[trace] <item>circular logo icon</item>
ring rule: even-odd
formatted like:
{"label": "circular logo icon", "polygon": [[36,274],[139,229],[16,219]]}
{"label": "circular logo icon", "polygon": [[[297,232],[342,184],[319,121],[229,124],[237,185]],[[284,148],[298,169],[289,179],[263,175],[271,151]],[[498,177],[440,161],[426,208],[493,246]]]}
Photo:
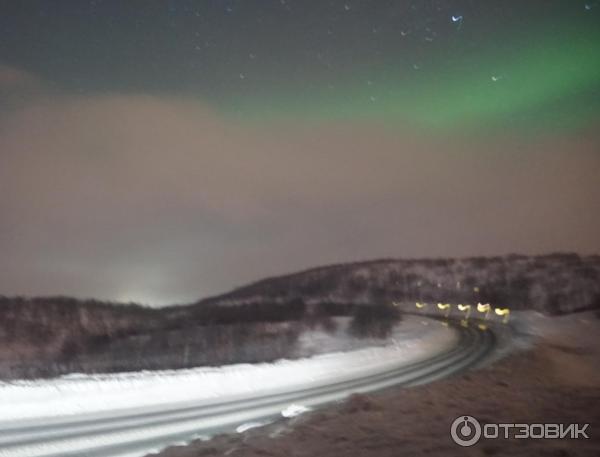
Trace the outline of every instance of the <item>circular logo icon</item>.
{"label": "circular logo icon", "polygon": [[454,442],[459,445],[465,447],[470,447],[477,443],[481,437],[482,431],[480,423],[472,416],[460,416],[454,420],[451,426],[451,435]]}

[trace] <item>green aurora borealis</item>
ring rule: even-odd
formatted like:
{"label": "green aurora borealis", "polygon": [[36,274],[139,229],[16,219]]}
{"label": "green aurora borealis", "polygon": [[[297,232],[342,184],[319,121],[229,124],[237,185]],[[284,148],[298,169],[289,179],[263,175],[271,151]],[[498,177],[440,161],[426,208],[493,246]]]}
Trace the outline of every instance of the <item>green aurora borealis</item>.
{"label": "green aurora borealis", "polygon": [[589,126],[600,118],[600,3],[596,0],[487,0],[384,0],[373,2],[358,0],[186,0],[178,1],[134,1],[124,5],[111,1],[49,3],[37,0],[25,6],[7,4],[0,19],[0,61],[37,75],[62,91],[88,95],[134,93],[183,98],[207,104],[229,118],[253,123],[342,121],[383,123],[394,128],[399,125],[436,131],[513,129],[517,131],[562,131]]}
{"label": "green aurora borealis", "polygon": [[549,31],[512,44],[506,51],[497,51],[492,55],[481,51],[478,55],[454,59],[444,54],[435,56],[430,64],[409,72],[389,66],[378,71],[378,83],[367,82],[367,76],[341,82],[336,87],[310,93],[299,90],[272,92],[230,101],[225,110],[246,120],[262,122],[290,119],[313,122],[326,121],[375,121],[389,126],[402,125],[438,131],[450,131],[454,129],[483,130],[511,127],[517,131],[559,131],[585,127],[598,120],[600,112],[600,32],[592,30],[578,30],[553,36]]}

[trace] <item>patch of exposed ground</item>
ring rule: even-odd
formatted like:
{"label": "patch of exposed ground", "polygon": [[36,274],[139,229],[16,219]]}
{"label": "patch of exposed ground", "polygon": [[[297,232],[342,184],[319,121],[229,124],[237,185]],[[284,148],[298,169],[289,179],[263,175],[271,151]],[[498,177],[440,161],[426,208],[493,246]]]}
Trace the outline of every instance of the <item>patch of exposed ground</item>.
{"label": "patch of exposed ground", "polygon": [[[173,447],[161,452],[160,457],[234,456],[253,457],[338,457],[459,456],[600,456],[600,357],[598,347],[600,321],[572,317],[567,325],[562,325],[528,351],[515,354],[487,368],[433,384],[407,389],[397,388],[370,395],[355,395],[343,403],[237,435],[222,435],[205,442],[197,441],[186,447]],[[473,447],[461,448],[452,442],[449,433],[451,423],[458,415],[470,414],[483,422],[503,422],[512,423],[535,422],[590,423],[588,430],[590,440],[483,440]]]}

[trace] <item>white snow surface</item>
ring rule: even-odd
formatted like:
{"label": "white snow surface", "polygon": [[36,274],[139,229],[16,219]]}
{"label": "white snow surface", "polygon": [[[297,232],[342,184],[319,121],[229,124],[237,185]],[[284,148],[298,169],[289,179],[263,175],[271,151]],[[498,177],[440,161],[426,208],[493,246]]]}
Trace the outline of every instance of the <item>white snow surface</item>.
{"label": "white snow surface", "polygon": [[19,381],[0,383],[0,429],[13,423],[17,420],[22,420],[104,413],[108,415],[140,408],[153,408],[181,403],[200,402],[214,403],[224,399],[228,400],[299,389],[309,386],[326,384],[330,381],[363,376],[385,371],[395,366],[427,358],[455,344],[457,340],[457,333],[453,330],[421,317],[407,316],[396,328],[386,345],[318,355],[297,360],[282,360],[272,363],[231,365],[222,367],[96,375],[75,374],[49,380]]}
{"label": "white snow surface", "polygon": [[298,416],[302,414],[311,410],[311,408],[301,405],[295,404],[291,404],[281,412],[282,417],[290,418]]}
{"label": "white snow surface", "polygon": [[249,422],[241,425],[236,428],[236,432],[239,433],[244,433],[249,430],[252,429],[262,427],[268,423],[262,422]]}

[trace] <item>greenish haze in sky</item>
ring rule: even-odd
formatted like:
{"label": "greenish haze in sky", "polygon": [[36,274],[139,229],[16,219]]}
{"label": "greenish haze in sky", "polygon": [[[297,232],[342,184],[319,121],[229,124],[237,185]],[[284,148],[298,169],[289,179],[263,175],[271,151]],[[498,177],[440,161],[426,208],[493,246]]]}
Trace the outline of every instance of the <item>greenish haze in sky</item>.
{"label": "greenish haze in sky", "polygon": [[442,56],[427,66],[413,68],[411,74],[392,67],[380,69],[378,82],[366,84],[367,79],[360,70],[361,78],[341,82],[333,89],[314,92],[294,91],[263,94],[256,98],[250,97],[227,108],[246,120],[262,122],[288,118],[309,121],[346,120],[370,120],[393,125],[401,124],[443,131],[458,129],[491,129],[509,126],[518,130],[537,129],[570,129],[584,126],[598,118],[600,113],[600,33],[588,30],[553,36],[550,31],[546,31],[543,39],[531,39],[530,44],[515,42],[508,51],[455,59],[451,56]]}

